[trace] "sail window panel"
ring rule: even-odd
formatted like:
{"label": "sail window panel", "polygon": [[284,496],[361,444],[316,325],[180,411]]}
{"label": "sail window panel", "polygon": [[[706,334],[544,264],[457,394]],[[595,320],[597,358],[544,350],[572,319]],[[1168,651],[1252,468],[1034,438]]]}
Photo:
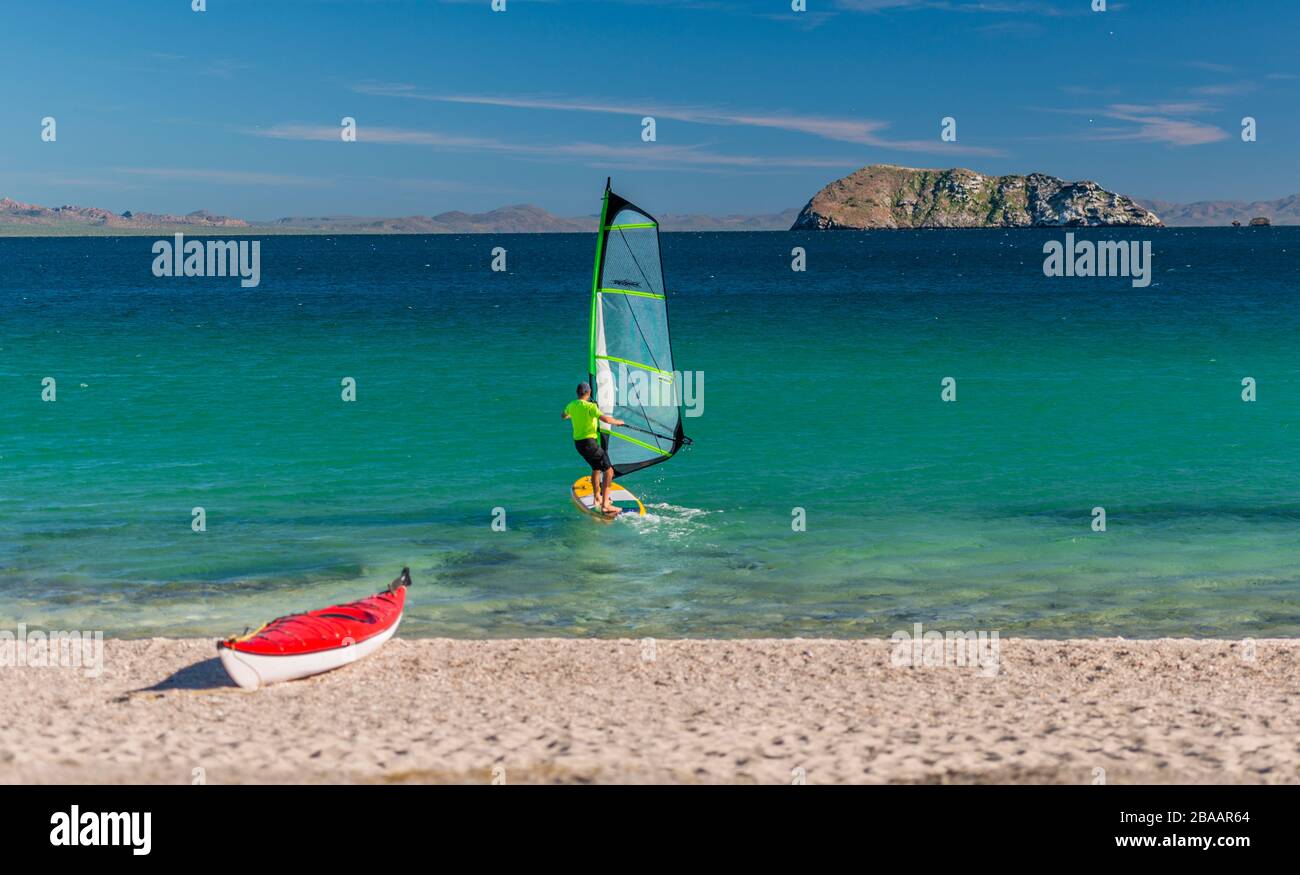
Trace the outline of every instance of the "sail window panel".
{"label": "sail window panel", "polygon": [[619,295],[602,295],[601,310],[604,322],[605,355],[652,367],[669,374],[674,370],[669,339],[666,308],[661,300]]}
{"label": "sail window panel", "polygon": [[648,428],[643,422],[662,423],[664,428],[651,429],[672,439],[679,417],[678,387],[672,378],[661,373],[620,362],[610,362],[611,379],[610,383],[612,406],[616,417],[626,419],[630,424]]}
{"label": "sail window panel", "polygon": [[[639,291],[661,296],[665,294],[661,269],[657,228],[651,227],[626,230],[611,230],[607,239],[600,287]],[[630,210],[624,210],[619,213],[620,218],[643,216]]]}
{"label": "sail window panel", "polygon": [[638,436],[630,432],[625,435],[615,434],[609,437],[607,449],[611,463],[618,472],[625,473],[630,470],[635,470],[668,457],[672,450],[671,444],[664,448],[662,452],[642,445],[654,446],[654,439],[643,440],[643,436]]}

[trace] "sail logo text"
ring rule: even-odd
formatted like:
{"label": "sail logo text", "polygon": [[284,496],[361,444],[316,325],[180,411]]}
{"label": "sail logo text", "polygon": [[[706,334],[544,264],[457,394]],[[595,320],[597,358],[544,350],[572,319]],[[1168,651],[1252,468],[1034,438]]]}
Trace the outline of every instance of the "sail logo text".
{"label": "sail logo text", "polygon": [[649,372],[643,369],[619,363],[615,394],[615,405],[631,409],[651,407],[683,408],[684,416],[697,417],[704,414],[704,376],[702,371]]}
{"label": "sail logo text", "polygon": [[260,283],[260,241],[254,240],[225,241],[215,240],[202,241],[198,240],[185,241],[183,233],[174,234],[174,241],[162,239],[154,242],[151,252],[156,256],[151,267],[154,277],[241,277],[241,288],[256,288]]}
{"label": "sail logo text", "polygon": [[1074,232],[1067,232],[1064,243],[1052,239],[1044,244],[1043,251],[1046,255],[1043,266],[1044,275],[1051,277],[1132,277],[1133,288],[1144,288],[1150,285],[1152,268],[1152,248],[1150,240],[1140,241],[1104,240],[1098,241],[1084,240],[1076,241]]}

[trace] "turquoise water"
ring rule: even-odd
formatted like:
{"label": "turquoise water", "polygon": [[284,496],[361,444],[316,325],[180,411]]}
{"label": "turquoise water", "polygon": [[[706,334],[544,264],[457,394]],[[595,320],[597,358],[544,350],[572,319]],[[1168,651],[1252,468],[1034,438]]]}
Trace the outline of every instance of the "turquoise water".
{"label": "turquoise water", "polygon": [[[876,636],[921,623],[1032,636],[1300,635],[1300,478],[1295,461],[1300,429],[1300,228],[1081,232],[1081,236],[1154,241],[1154,283],[1136,290],[1127,279],[1046,279],[1041,270],[1046,231],[666,234],[663,242],[678,366],[704,372],[703,415],[685,421],[695,445],[672,461],[627,478],[652,515],[605,526],[576,513],[566,491],[583,468],[558,413],[585,370],[592,237],[588,236],[274,237],[262,240],[262,286],[245,291],[232,279],[154,279],[149,238],[0,239],[0,627],[95,628],[119,635],[231,633],[268,616],[368,594],[409,563],[415,582],[404,634],[467,636]],[[807,247],[808,272],[790,271],[792,246]],[[509,273],[488,269],[496,245],[508,249]],[[957,378],[957,403],[940,402],[940,380]],[[1258,380],[1258,402],[1241,401],[1241,378]],[[1106,507],[1108,531],[1091,531],[1091,508]],[[206,508],[207,532],[191,532],[190,509]],[[340,401],[342,378],[357,379],[358,401]],[[792,507],[807,509],[807,532],[791,531]],[[57,402],[41,401],[42,378],[57,379]],[[492,531],[492,508],[505,508],[507,531]]]}

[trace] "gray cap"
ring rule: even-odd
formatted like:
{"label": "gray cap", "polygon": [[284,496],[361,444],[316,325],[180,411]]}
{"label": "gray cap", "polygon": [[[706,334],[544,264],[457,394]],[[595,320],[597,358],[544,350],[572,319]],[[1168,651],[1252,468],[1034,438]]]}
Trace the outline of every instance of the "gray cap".
{"label": "gray cap", "polygon": [[591,392],[591,385],[587,382],[583,381],[578,384],[576,392],[578,396],[582,396]]}

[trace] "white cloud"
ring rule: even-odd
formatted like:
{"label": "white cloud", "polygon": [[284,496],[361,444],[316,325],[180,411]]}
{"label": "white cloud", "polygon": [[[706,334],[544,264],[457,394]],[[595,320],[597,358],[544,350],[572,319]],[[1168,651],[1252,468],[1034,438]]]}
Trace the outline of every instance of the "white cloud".
{"label": "white cloud", "polygon": [[1112,104],[1099,114],[1105,117],[1130,123],[1128,127],[1110,128],[1097,132],[1095,139],[1160,142],[1180,146],[1201,145],[1226,139],[1230,134],[1215,125],[1186,119],[1173,118],[1172,115],[1188,115],[1206,110],[1202,104],[1179,102],[1148,105],[1126,104]]}
{"label": "white cloud", "polygon": [[[682,165],[734,167],[857,167],[861,162],[855,157],[845,159],[725,154],[712,151],[702,145],[631,144],[617,145],[578,141],[548,144],[532,143],[513,143],[490,138],[470,137],[425,130],[375,126],[360,126],[356,142],[441,148],[459,151],[488,151],[539,160],[558,157],[583,158],[598,162],[621,161],[640,167],[656,167],[660,169],[676,169]],[[287,140],[340,142],[340,129],[332,126],[286,123],[247,131],[256,136]]]}
{"label": "white cloud", "polygon": [[894,140],[883,135],[891,123],[885,121],[793,113],[760,113],[711,107],[660,104],[653,101],[623,102],[555,96],[523,96],[464,94],[443,94],[423,92],[410,85],[365,83],[355,86],[353,90],[364,94],[426,101],[539,110],[611,114],[637,117],[646,116],[712,126],[743,126],[796,132],[834,141],[904,151],[993,155],[1001,154],[1000,150],[943,143],[936,137],[932,140]]}

